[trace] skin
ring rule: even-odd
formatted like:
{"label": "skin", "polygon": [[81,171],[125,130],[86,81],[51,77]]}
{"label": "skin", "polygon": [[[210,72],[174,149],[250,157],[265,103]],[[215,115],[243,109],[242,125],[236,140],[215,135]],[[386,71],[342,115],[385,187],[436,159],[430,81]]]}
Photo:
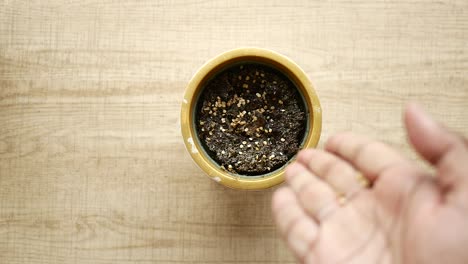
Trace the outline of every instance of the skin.
{"label": "skin", "polygon": [[413,264],[468,263],[468,140],[450,131],[436,122],[416,104],[409,104],[405,112],[405,123],[410,143],[421,156],[434,167],[434,172],[426,171],[394,149],[381,142],[350,133],[340,133],[330,138],[326,144],[325,150],[308,149],[299,153],[297,161],[289,166],[286,171],[286,185],[275,192],[272,201],[272,208],[277,226],[285,241],[300,263],[373,263],[409,263]]}

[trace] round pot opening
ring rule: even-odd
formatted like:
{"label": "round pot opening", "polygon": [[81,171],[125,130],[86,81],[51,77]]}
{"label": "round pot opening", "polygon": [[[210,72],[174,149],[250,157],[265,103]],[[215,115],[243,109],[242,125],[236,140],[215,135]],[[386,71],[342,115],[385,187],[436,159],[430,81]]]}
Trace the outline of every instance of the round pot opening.
{"label": "round pot opening", "polygon": [[[243,189],[262,189],[274,186],[284,181],[284,170],[286,165],[293,161],[296,153],[301,149],[316,146],[320,137],[321,127],[321,110],[319,101],[306,75],[297,65],[287,58],[269,50],[253,48],[244,48],[226,52],[209,61],[194,75],[187,88],[181,113],[181,126],[185,144],[194,161],[214,180],[230,188]],[[302,131],[297,132],[293,130],[288,131],[279,129],[277,133],[271,131],[276,122],[269,122],[265,127],[258,123],[260,119],[281,117],[278,106],[282,103],[291,105],[295,101],[303,114]],[[222,120],[219,115],[229,115],[226,121],[233,122],[225,128],[231,127],[231,137],[237,144],[230,149],[228,139],[224,140],[223,150],[217,149],[217,153],[213,153],[217,141],[210,145],[208,133],[218,140],[223,138],[218,134],[211,134],[216,131],[201,130],[213,119]],[[252,158],[257,151],[265,156],[265,152],[260,151],[261,148],[255,146],[256,138],[263,139],[259,142],[266,144],[265,149],[280,149],[283,142],[286,150],[283,157],[278,155],[281,151],[265,158],[258,159],[258,164],[242,165],[243,158],[247,155],[238,155],[239,166],[235,167],[237,163],[228,163],[233,160],[232,151],[250,150],[248,158]],[[242,100],[227,100],[232,94],[221,95],[214,99],[217,94],[213,92],[209,93],[208,87],[216,87],[211,84],[224,74],[230,78],[239,78],[239,84],[234,88],[233,93],[239,93]],[[233,109],[242,110],[247,99],[242,97],[250,98],[254,105],[263,99],[265,111],[268,115],[257,114],[262,110],[258,108],[255,112],[241,111],[234,118],[228,111]],[[278,87],[287,88],[283,90],[273,90],[275,94],[266,92],[261,93],[259,84],[254,84],[274,75],[278,76]],[[297,138],[297,150],[292,154],[286,143],[293,142],[293,138],[288,138],[284,135],[292,133],[300,134]],[[284,97],[290,99],[287,103],[275,96],[277,92],[283,94],[289,88],[298,98]],[[300,120],[294,116],[283,114],[283,121]],[[231,101],[238,105],[226,108],[225,104]],[[249,74],[237,74],[235,68],[239,72],[250,70]],[[250,115],[249,119],[243,119],[243,113]],[[239,141],[240,135],[249,140]],[[249,174],[249,168],[258,170]],[[263,171],[259,169],[262,165],[266,165]],[[204,110],[208,102],[211,107]],[[284,86],[282,80],[290,86]],[[237,90],[240,86],[246,90]],[[290,110],[284,106],[283,111]],[[274,89],[272,84],[268,89]],[[225,156],[230,158],[221,160]],[[293,113],[300,114],[291,110]]]}
{"label": "round pot opening", "polygon": [[227,65],[218,71],[211,74],[196,97],[195,110],[192,109],[196,138],[203,147],[206,154],[223,169],[243,177],[262,177],[283,167],[297,152],[303,145],[310,124],[308,118],[309,112],[303,95],[289,76],[264,62],[242,61]]}

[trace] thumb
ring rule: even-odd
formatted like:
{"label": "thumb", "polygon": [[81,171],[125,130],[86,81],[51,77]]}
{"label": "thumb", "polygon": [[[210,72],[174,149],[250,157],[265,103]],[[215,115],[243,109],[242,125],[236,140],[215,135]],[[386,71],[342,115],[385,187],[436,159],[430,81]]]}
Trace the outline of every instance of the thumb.
{"label": "thumb", "polygon": [[411,103],[406,107],[405,118],[405,124],[407,129],[409,140],[419,154],[430,163],[437,166],[443,157],[460,144],[464,145],[463,140],[436,122],[416,103]]}
{"label": "thumb", "polygon": [[[419,154],[430,163],[437,167],[439,176],[438,180],[441,184],[443,189],[448,189],[457,188],[458,183],[468,183],[468,175],[464,175],[468,173],[468,149],[463,139],[445,128],[435,121],[416,104],[412,103],[407,106],[405,114],[405,124],[407,129],[409,140]],[[466,184],[461,184],[459,187],[466,187]]]}

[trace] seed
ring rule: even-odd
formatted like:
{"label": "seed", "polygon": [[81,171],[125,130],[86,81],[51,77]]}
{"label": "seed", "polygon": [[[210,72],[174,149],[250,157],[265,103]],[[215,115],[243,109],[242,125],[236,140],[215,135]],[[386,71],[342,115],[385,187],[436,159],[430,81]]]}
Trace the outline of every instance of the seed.
{"label": "seed", "polygon": [[250,78],[250,76],[246,76],[245,79],[246,80],[248,81]]}
{"label": "seed", "polygon": [[[242,154],[242,152],[240,151],[237,153]],[[240,163],[239,161],[238,163]]]}
{"label": "seed", "polygon": [[278,100],[278,103],[282,105],[283,103],[283,101],[282,100]]}
{"label": "seed", "polygon": [[214,112],[211,110],[210,109],[209,114],[212,114]]}
{"label": "seed", "polygon": [[226,153],[223,149],[223,151],[221,151],[221,154],[225,154]]}
{"label": "seed", "polygon": [[244,115],[247,113],[245,110],[241,113]]}
{"label": "seed", "polygon": [[260,142],[255,142],[256,145],[260,144],[258,143]]}
{"label": "seed", "polygon": [[221,122],[224,123],[225,123],[225,118],[221,118]]}
{"label": "seed", "polygon": [[247,147],[250,148],[251,146],[251,144],[248,144]]}
{"label": "seed", "polygon": [[217,113],[215,112],[214,111],[213,116],[217,116]]}
{"label": "seed", "polygon": [[232,165],[228,165],[228,168],[231,169],[233,168]]}
{"label": "seed", "polygon": [[263,141],[263,144],[266,145],[267,145],[267,141]]}
{"label": "seed", "polygon": [[275,156],[273,153],[269,158],[270,160],[274,158]]}
{"label": "seed", "polygon": [[271,127],[269,130],[270,134],[272,131]]}
{"label": "seed", "polygon": [[259,148],[258,147],[255,148],[258,152]]}
{"label": "seed", "polygon": [[243,84],[243,86],[242,87],[247,89],[248,88],[248,84]]}
{"label": "seed", "polygon": [[241,148],[243,148],[245,146],[241,144],[240,147]]}
{"label": "seed", "polygon": [[260,93],[256,93],[256,95],[259,99],[261,96],[261,94]]}
{"label": "seed", "polygon": [[212,130],[211,132],[210,130],[209,135],[213,135]]}
{"label": "seed", "polygon": [[224,108],[223,111],[223,113],[226,113],[227,112]]}
{"label": "seed", "polygon": [[270,109],[273,110],[276,108],[273,106],[272,105]]}
{"label": "seed", "polygon": [[249,140],[252,141],[254,139],[250,137]]}
{"label": "seed", "polygon": [[247,131],[250,129],[246,128],[244,130],[245,132],[249,132]]}
{"label": "seed", "polygon": [[242,78],[239,74],[238,79],[241,80],[242,80]]}
{"label": "seed", "polygon": [[256,70],[255,75],[259,75],[259,72],[257,71]]}
{"label": "seed", "polygon": [[286,140],[283,138],[279,139],[283,142]]}
{"label": "seed", "polygon": [[204,127],[203,129],[202,127],[201,131],[205,131]]}
{"label": "seed", "polygon": [[262,77],[266,76],[262,73],[259,75]]}
{"label": "seed", "polygon": [[245,141],[243,141],[242,144],[244,144],[244,145],[248,143]]}

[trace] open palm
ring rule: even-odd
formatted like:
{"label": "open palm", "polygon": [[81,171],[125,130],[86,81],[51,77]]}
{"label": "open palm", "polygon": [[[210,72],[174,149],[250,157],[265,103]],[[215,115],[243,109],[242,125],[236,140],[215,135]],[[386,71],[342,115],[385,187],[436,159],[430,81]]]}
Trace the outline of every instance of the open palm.
{"label": "open palm", "polygon": [[415,105],[410,105],[406,111],[405,118],[409,138],[415,149],[438,170],[435,177],[420,168],[393,149],[382,143],[349,133],[342,133],[331,138],[327,143],[325,151],[309,149],[301,152],[298,156],[298,161],[288,167],[286,173],[287,186],[277,190],[274,195],[272,205],[277,224],[285,240],[300,262],[305,263],[426,263],[468,263],[468,162],[468,149],[466,140],[448,131],[436,123]]}

